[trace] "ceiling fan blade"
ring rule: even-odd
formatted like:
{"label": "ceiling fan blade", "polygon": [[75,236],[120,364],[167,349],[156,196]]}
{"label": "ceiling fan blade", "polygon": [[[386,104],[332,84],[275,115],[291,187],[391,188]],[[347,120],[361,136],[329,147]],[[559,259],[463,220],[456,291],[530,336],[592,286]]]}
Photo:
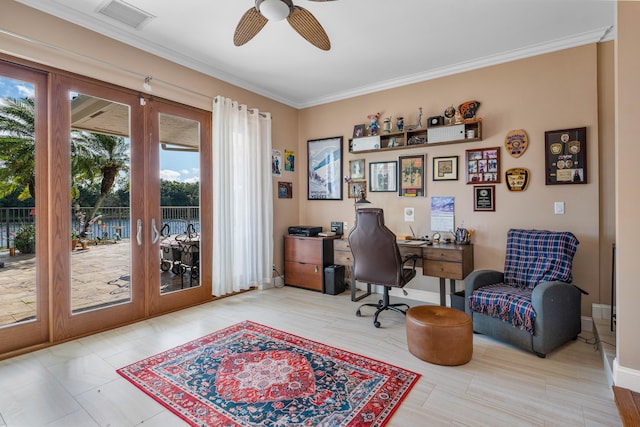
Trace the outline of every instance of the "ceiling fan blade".
{"label": "ceiling fan blade", "polygon": [[264,26],[269,21],[254,8],[256,7],[252,7],[243,15],[238,24],[235,31],[233,40],[235,46],[241,46],[249,42]]}
{"label": "ceiling fan blade", "polygon": [[311,0],[309,1],[320,2],[334,1],[336,0],[334,0]]}
{"label": "ceiling fan blade", "polygon": [[321,25],[311,13],[302,7],[294,6],[294,9],[287,19],[288,21],[295,31],[312,44],[320,49],[327,51],[329,50],[331,46],[330,41],[325,31]]}

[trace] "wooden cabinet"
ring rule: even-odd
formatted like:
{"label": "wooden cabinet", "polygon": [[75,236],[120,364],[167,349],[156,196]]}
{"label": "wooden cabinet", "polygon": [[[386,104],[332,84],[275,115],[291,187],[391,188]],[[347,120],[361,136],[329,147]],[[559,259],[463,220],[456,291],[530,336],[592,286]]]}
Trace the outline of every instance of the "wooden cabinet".
{"label": "wooden cabinet", "polygon": [[[358,148],[358,144],[354,144],[354,141],[363,140],[373,137],[354,138],[349,140],[349,152],[354,153],[362,153],[391,150],[406,149],[428,146],[442,145],[466,142],[478,141],[482,140],[482,119],[473,119],[464,123],[425,128],[415,129],[402,132],[386,133],[381,133],[375,138],[379,138],[379,148],[367,148],[366,144],[363,149]],[[468,132],[473,131],[473,138],[468,138]]]}
{"label": "wooden cabinet", "polygon": [[423,275],[439,277],[440,287],[440,305],[446,305],[445,279],[450,279],[450,294],[453,296],[455,292],[455,280],[462,280],[473,271],[474,267],[473,249],[473,245],[437,244],[430,246],[424,246],[422,250],[423,262]]}
{"label": "wooden cabinet", "polygon": [[323,292],[324,290],[324,268],[334,263],[334,249],[333,242],[337,237],[314,237],[292,236],[284,236],[285,284]]}

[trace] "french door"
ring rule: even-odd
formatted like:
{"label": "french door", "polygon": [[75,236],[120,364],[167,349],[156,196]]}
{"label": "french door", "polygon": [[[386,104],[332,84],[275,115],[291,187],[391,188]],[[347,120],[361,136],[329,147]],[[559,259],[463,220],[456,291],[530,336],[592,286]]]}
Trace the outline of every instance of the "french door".
{"label": "french door", "polygon": [[49,168],[48,158],[50,154],[47,144],[47,75],[37,71],[0,61],[0,107],[2,111],[0,123],[0,199],[5,201],[0,211],[0,221],[2,225],[0,244],[0,261],[5,265],[0,270],[0,354],[46,342],[49,338],[49,295],[47,282],[50,271],[47,260],[50,237],[47,212],[49,211],[47,172]]}
{"label": "french door", "polygon": [[[91,80],[53,71],[41,72],[0,61],[0,91],[7,81],[15,92],[27,95],[24,108],[31,111],[28,132],[20,132],[27,137],[7,140],[8,130],[0,129],[0,201],[12,182],[24,184],[20,197],[31,196],[31,208],[0,210],[0,222],[7,241],[0,240],[0,262],[7,260],[5,268],[0,269],[0,284],[4,290],[0,298],[0,357],[29,347],[70,339],[211,300],[212,209],[200,209],[212,205],[212,185],[200,185],[211,180],[211,113]],[[14,237],[30,225],[36,253],[14,251]],[[0,92],[2,98],[13,95]]]}

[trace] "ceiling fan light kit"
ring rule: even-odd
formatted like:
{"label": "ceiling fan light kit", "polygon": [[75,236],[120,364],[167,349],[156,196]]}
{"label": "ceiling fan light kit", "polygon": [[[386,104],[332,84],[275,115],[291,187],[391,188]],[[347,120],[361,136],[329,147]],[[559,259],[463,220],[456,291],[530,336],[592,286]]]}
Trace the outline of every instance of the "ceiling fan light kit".
{"label": "ceiling fan light kit", "polygon": [[[233,41],[236,46],[242,46],[251,40],[264,26],[269,21],[278,21],[286,18],[292,28],[306,40],[318,48],[326,51],[330,50],[331,45],[328,37],[322,26],[310,12],[299,6],[294,6],[292,0],[255,0],[255,6],[249,9],[242,17],[236,28]],[[333,1],[331,0],[310,0],[318,2]]]}
{"label": "ceiling fan light kit", "polygon": [[291,12],[293,5],[290,0],[257,0],[256,3],[256,7],[261,14],[270,21],[279,21],[284,19],[288,17]]}

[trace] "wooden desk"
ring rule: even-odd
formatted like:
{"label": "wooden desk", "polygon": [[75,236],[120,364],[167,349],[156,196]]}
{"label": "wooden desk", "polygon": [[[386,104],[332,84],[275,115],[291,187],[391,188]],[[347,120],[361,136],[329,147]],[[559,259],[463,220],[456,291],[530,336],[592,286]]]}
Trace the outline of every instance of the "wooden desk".
{"label": "wooden desk", "polygon": [[455,280],[462,280],[474,270],[473,245],[458,245],[451,243],[447,244],[441,243],[422,247],[423,267],[423,275],[428,276],[440,277],[440,306],[446,306],[445,279],[450,279],[450,294],[455,293]]}
{"label": "wooden desk", "polygon": [[[473,245],[440,244],[430,245],[415,245],[403,244],[400,240],[398,244],[402,257],[414,254],[418,255],[422,259],[417,262],[416,267],[422,267],[424,276],[440,277],[440,305],[446,306],[446,294],[445,289],[446,279],[450,279],[451,293],[455,293],[455,280],[462,280],[474,270],[473,254]],[[348,267],[353,266],[353,255],[347,240],[338,239],[334,241],[334,263]],[[356,297],[356,288],[353,280],[351,280],[351,301],[357,301],[371,294],[371,286],[367,283],[367,290],[365,294]]]}

